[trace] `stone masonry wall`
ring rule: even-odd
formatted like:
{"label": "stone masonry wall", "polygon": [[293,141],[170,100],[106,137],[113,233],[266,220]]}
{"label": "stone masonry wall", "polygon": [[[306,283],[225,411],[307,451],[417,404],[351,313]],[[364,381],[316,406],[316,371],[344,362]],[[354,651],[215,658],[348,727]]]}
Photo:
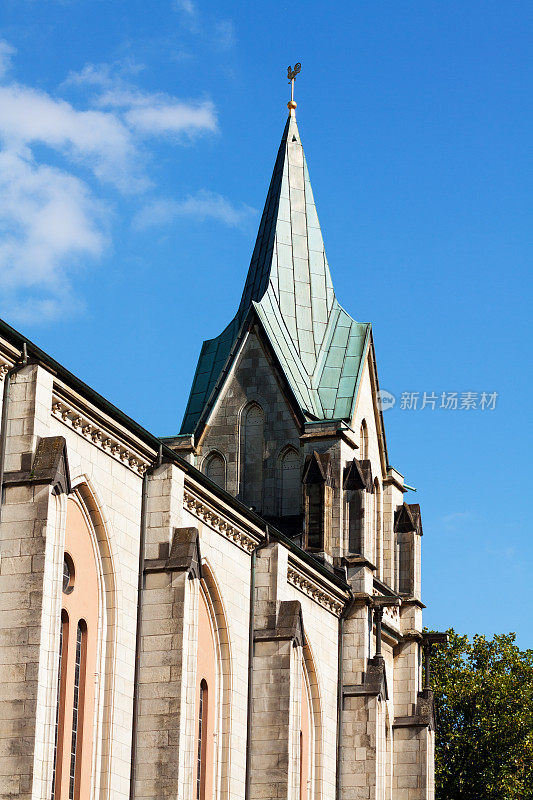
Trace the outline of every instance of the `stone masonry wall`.
{"label": "stone masonry wall", "polygon": [[[262,513],[275,516],[279,514],[279,459],[281,451],[288,445],[293,445],[299,452],[299,436],[295,420],[272,367],[256,334],[250,332],[224,390],[209,420],[209,427],[202,443],[202,461],[213,450],[218,450],[226,459],[227,489],[232,495],[240,497],[241,491],[240,478],[241,462],[239,432],[239,424],[242,411],[249,402],[256,401],[264,410],[264,443],[263,490],[264,504]],[[258,497],[262,493],[259,486]]]}

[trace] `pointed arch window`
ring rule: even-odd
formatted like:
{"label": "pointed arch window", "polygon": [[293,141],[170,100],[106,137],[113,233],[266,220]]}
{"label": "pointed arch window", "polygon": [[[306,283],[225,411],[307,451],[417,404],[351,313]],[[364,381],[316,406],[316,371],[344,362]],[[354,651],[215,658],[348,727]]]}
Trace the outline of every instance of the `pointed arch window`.
{"label": "pointed arch window", "polygon": [[373,503],[374,521],[374,553],[375,563],[377,570],[377,577],[381,580],[383,577],[383,545],[382,522],[382,499],[381,488],[377,477],[374,483]]}
{"label": "pointed arch window", "polygon": [[300,789],[299,800],[309,800],[312,780],[313,748],[312,723],[311,700],[309,689],[307,672],[304,661],[303,663],[301,702],[300,729],[299,741],[300,745]]}
{"label": "pointed arch window", "polygon": [[361,423],[360,430],[359,455],[358,456],[361,461],[368,459],[368,431],[367,424],[364,418]]}
{"label": "pointed arch window", "polygon": [[56,800],[79,800],[90,795],[96,663],[99,610],[98,570],[93,546],[91,529],[85,512],[76,500],[69,498],[67,504],[65,547],[62,581],[62,603],[59,656],[58,699],[56,714],[56,736],[54,752],[54,766],[51,799]]}
{"label": "pointed arch window", "polygon": [[241,440],[242,452],[242,487],[241,491],[243,502],[261,512],[262,506],[263,480],[264,410],[254,402],[243,411]]}
{"label": "pointed arch window", "polygon": [[207,750],[207,724],[209,708],[208,701],[208,686],[206,680],[202,678],[200,685],[198,708],[198,730],[197,753],[197,772],[196,795],[196,800],[205,800],[206,774],[207,762],[206,764]]}
{"label": "pointed arch window", "polygon": [[204,463],[204,474],[215,484],[224,489],[226,488],[226,476],[225,461],[221,454],[214,452],[208,455]]}
{"label": "pointed arch window", "polygon": [[281,479],[280,516],[284,517],[289,516],[294,516],[300,514],[301,506],[301,491],[300,460],[299,456],[295,449],[289,448],[282,454],[280,467]]}
{"label": "pointed arch window", "polygon": [[298,800],[310,800],[315,797],[315,788],[317,747],[321,739],[321,717],[318,698],[318,686],[316,672],[310,650],[304,638],[301,654],[302,675],[301,680],[300,706],[299,755],[299,787]]}
{"label": "pointed arch window", "polygon": [[[58,744],[62,737],[63,718],[61,712],[64,703],[65,683],[66,672],[64,665],[68,658],[68,639],[69,621],[67,612],[62,609],[61,616],[59,651],[58,678],[54,742],[53,766],[51,799],[54,800],[59,797],[59,793],[56,794],[57,759]],[[65,591],[65,581],[63,578],[63,591]],[[64,566],[64,576],[65,574],[65,561]]]}
{"label": "pointed arch window", "polygon": [[306,548],[312,551],[331,552],[332,520],[333,478],[329,454],[320,454],[315,451],[307,457],[304,468],[302,481],[304,489],[305,513],[305,532],[304,543]]}
{"label": "pointed arch window", "polygon": [[198,613],[197,672],[196,689],[196,743],[195,800],[206,800],[213,797],[215,758],[215,732],[217,725],[217,703],[216,699],[218,671],[218,660],[214,629],[207,596],[200,586]]}
{"label": "pointed arch window", "polygon": [[76,785],[79,785],[80,762],[83,737],[83,725],[85,690],[86,647],[87,643],[87,627],[84,620],[80,620],[77,626],[74,673],[72,729],[69,782],[69,800],[74,800]]}

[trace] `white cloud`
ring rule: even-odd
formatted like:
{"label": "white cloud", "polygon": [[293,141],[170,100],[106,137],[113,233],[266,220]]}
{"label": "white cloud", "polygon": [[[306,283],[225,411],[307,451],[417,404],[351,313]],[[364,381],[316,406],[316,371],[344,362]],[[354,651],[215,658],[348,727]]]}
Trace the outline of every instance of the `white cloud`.
{"label": "white cloud", "polygon": [[7,42],[3,40],[0,40],[0,78],[3,78],[5,74],[9,71],[11,67],[12,57],[16,52],[15,48],[13,47]]}
{"label": "white cloud", "polygon": [[56,316],[69,297],[69,311],[74,311],[70,278],[72,271],[81,261],[100,256],[106,243],[106,237],[102,227],[102,205],[92,196],[84,182],[64,171],[45,165],[40,165],[16,153],[4,150],[0,154],[0,289],[2,312],[21,321],[49,319]]}
{"label": "white cloud", "polygon": [[142,230],[152,227],[168,225],[175,219],[181,217],[190,217],[200,221],[208,219],[213,219],[232,227],[242,227],[256,215],[256,210],[244,204],[236,206],[227,199],[220,195],[206,190],[201,190],[193,195],[189,195],[182,200],[166,199],[158,199],[147,204],[135,216],[133,223],[137,229]]}
{"label": "white cloud", "polygon": [[[74,275],[80,270],[92,266],[105,252],[111,241],[111,223],[116,202],[127,193],[129,207],[135,203],[139,209],[132,220],[138,231],[170,223],[181,216],[199,221],[212,220],[240,229],[257,213],[248,206],[235,204],[218,194],[203,189],[182,199],[157,199],[147,203],[145,196],[148,189],[156,190],[147,173],[153,137],[192,138],[217,131],[217,110],[211,100],[187,100],[159,92],[141,91],[134,80],[144,67],[133,62],[114,64],[87,65],[81,72],[70,74],[55,95],[8,79],[7,74],[14,49],[0,39],[0,313],[17,322],[43,322],[84,309],[75,289]],[[68,88],[82,99],[71,100],[60,96]],[[184,0],[184,9],[196,13],[193,4]],[[221,30],[222,38],[232,32]]]}
{"label": "white cloud", "polygon": [[72,86],[91,86],[109,87],[116,86],[120,83],[125,84],[144,70],[144,65],[129,58],[111,63],[88,64],[78,72],[70,72],[65,81],[61,84],[61,88]]}
{"label": "white cloud", "polygon": [[185,133],[191,135],[199,131],[206,131],[215,132],[217,125],[213,104],[207,101],[197,105],[180,103],[153,105],[139,105],[127,111],[125,117],[129,124],[138,131],[149,135],[174,134]]}
{"label": "white cloud", "polygon": [[[186,134],[190,137],[205,132],[215,132],[217,128],[217,119],[214,105],[210,100],[199,101],[184,101],[161,92],[151,93],[141,92],[128,81],[124,79],[121,72],[114,71],[107,65],[87,65],[80,73],[71,73],[64,85],[91,86],[98,89],[93,102],[99,109],[109,109],[123,120],[125,124],[137,134],[145,136],[154,136],[172,134]],[[129,70],[140,70],[139,65],[129,64]]]}
{"label": "white cloud", "polygon": [[135,167],[136,150],[131,131],[116,115],[98,110],[77,110],[69,103],[28,87],[15,84],[0,87],[0,139],[6,148],[18,151],[36,144],[44,144],[89,167],[99,179],[109,181],[124,190],[146,188],[147,180],[139,176]]}

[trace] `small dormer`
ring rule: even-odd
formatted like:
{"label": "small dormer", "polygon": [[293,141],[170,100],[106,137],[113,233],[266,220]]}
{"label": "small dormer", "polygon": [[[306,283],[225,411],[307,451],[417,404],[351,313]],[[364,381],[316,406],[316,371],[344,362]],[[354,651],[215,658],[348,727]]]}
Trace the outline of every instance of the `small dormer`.
{"label": "small dormer", "polygon": [[305,524],[304,539],[304,547],[311,552],[320,553],[331,555],[332,543],[332,520],[333,490],[334,482],[330,456],[327,452],[321,454],[314,451],[306,459],[302,479],[304,495]]}
{"label": "small dormer", "polygon": [[403,503],[395,512],[394,525],[396,562],[397,590],[400,594],[418,597],[420,593],[420,564],[421,552],[420,539],[423,533],[422,529],[420,505]]}

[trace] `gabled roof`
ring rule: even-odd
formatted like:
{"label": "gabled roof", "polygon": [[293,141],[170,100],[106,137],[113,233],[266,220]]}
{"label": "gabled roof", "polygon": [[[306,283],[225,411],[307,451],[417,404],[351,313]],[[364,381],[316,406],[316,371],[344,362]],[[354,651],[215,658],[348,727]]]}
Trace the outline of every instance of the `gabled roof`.
{"label": "gabled roof", "polygon": [[408,504],[404,502],[395,512],[394,531],[400,533],[405,533],[414,531],[422,535],[422,527],[420,505],[418,504]]}
{"label": "gabled roof", "polygon": [[310,419],[339,419],[351,417],[363,358],[370,335],[370,324],[356,322],[342,309],[335,296],[305,159],[295,118],[291,113],[284,129],[240,305],[235,317],[219,336],[203,344],[181,430],[181,434],[194,433],[207,407],[211,405],[219,388],[218,383],[242,329],[251,312],[256,313],[303,413]]}

